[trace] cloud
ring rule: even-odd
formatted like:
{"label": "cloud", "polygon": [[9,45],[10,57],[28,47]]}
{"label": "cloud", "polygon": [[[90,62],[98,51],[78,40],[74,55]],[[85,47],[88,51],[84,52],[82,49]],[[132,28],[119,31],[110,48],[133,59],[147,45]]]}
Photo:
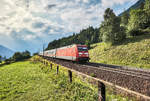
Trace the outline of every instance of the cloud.
{"label": "cloud", "polygon": [[32,22],[32,27],[36,29],[36,28],[40,28],[44,27],[45,24],[42,22],[34,22],[33,24]]}
{"label": "cloud", "polygon": [[47,5],[46,9],[48,9],[48,10],[53,8],[56,7],[56,4],[51,4]]}
{"label": "cloud", "polygon": [[134,2],[132,1],[136,2],[138,0],[112,0],[108,2],[107,0],[101,0],[101,3],[102,7],[111,7],[115,5],[120,5],[118,4],[122,5],[127,2]]}
{"label": "cloud", "polygon": [[[2,44],[8,46],[17,50],[29,49],[32,51],[37,49],[41,47],[42,43],[47,43],[55,39],[61,38],[61,37],[70,35],[74,32],[78,33],[81,29],[86,28],[89,26],[99,27],[100,24],[103,19],[104,10],[108,7],[113,8],[114,8],[118,15],[125,8],[123,8],[127,2],[129,6],[136,2],[138,0],[110,0],[112,1],[104,0],[0,0],[0,7],[1,5],[0,12],[1,12],[0,17],[0,44]],[[33,50],[33,47],[31,46],[35,46]],[[119,9],[115,9],[118,7]]]}

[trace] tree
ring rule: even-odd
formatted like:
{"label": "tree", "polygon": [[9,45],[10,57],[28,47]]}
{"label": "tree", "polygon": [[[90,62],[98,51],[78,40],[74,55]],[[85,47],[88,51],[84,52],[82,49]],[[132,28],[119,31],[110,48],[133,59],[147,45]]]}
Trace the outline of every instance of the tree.
{"label": "tree", "polygon": [[139,9],[131,10],[130,12],[130,16],[128,26],[128,31],[130,34],[131,35],[135,35],[142,34],[140,30],[143,29],[147,29],[145,28],[150,27],[150,0],[146,0],[144,5],[144,9]]}
{"label": "tree", "polygon": [[128,12],[124,12],[122,16],[121,17],[121,26],[125,27],[126,28],[128,24],[129,15]]}
{"label": "tree", "polygon": [[5,62],[5,64],[10,64],[12,60],[10,59],[6,59]]}
{"label": "tree", "polygon": [[90,42],[87,40],[85,44],[86,46],[87,44],[87,48],[90,49],[91,47],[90,46]]}
{"label": "tree", "polygon": [[25,52],[22,52],[23,59],[27,59],[31,57],[30,54],[30,52],[26,50]]}
{"label": "tree", "polygon": [[3,58],[3,60],[6,60],[7,59],[5,55]]}
{"label": "tree", "polygon": [[73,35],[66,37],[56,40],[53,41],[49,43],[47,48],[45,49],[47,50],[56,48],[69,45],[74,44],[86,44],[86,41],[89,41],[90,44],[99,42],[100,41],[102,40],[100,39],[99,38],[99,28],[94,28],[90,26],[88,28],[84,29],[83,29],[78,33],[75,34],[74,32]]}
{"label": "tree", "polygon": [[150,0],[145,0],[144,10],[146,14],[146,20],[145,25],[146,29],[148,27],[150,27]]}
{"label": "tree", "polygon": [[40,54],[37,52],[32,54],[34,55],[33,56]]}
{"label": "tree", "polygon": [[[142,29],[146,28],[145,27],[146,22],[147,24],[147,19],[149,19],[145,11],[143,10],[139,10],[141,9],[133,11],[133,15],[135,18],[134,22],[135,20],[135,22],[132,23],[137,24],[138,27]],[[132,13],[132,12],[131,11],[131,13]]]}
{"label": "tree", "polygon": [[130,35],[138,35],[143,33],[139,32],[141,28],[142,29],[143,29],[147,28],[148,24],[149,20],[148,22],[149,19],[147,14],[145,10],[139,9],[135,9],[137,10],[131,10],[130,12],[130,16],[128,26],[128,31]]}
{"label": "tree", "polygon": [[115,15],[112,9],[108,8],[105,10],[104,19],[104,21],[102,23],[100,27],[100,34],[101,34],[100,36],[102,37],[102,41],[108,43],[115,44],[121,41],[125,38],[125,33],[122,27],[120,27],[120,18]]}
{"label": "tree", "polygon": [[0,54],[0,63],[2,63],[2,56]]}
{"label": "tree", "polygon": [[19,52],[14,53],[14,56],[13,54],[12,58],[14,61],[19,61],[30,58],[31,56],[30,57],[30,52],[26,50],[27,51],[21,52],[23,53]]}
{"label": "tree", "polygon": [[22,53],[18,52],[14,53],[13,57],[12,57],[14,61],[19,61],[23,60],[23,56]]}
{"label": "tree", "polygon": [[149,12],[150,12],[150,0],[145,0],[145,2],[144,9]]}

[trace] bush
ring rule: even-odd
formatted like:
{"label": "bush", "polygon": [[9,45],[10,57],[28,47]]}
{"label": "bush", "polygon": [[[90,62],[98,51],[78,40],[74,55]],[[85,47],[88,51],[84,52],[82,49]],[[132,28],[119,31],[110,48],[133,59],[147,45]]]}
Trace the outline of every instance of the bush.
{"label": "bush", "polygon": [[21,61],[25,59],[27,59],[31,57],[30,54],[30,52],[26,50],[25,52],[18,52],[14,53],[13,57],[11,58],[15,61]]}
{"label": "bush", "polygon": [[26,50],[25,52],[22,52],[22,55],[23,59],[27,59],[31,57],[30,54],[30,52]]}
{"label": "bush", "polygon": [[33,56],[38,55],[38,52],[34,53],[33,52]]}
{"label": "bush", "polygon": [[14,53],[13,57],[12,57],[14,61],[18,61],[23,60],[23,56],[22,53],[18,52]]}
{"label": "bush", "polygon": [[5,64],[9,64],[13,61],[10,59],[6,59],[5,62]]}
{"label": "bush", "polygon": [[143,34],[142,30],[138,29],[134,29],[130,31],[129,30],[129,35],[132,36],[138,36]]}
{"label": "bush", "polygon": [[144,28],[143,33],[148,34],[146,33],[150,33],[150,27],[149,27],[145,29]]}

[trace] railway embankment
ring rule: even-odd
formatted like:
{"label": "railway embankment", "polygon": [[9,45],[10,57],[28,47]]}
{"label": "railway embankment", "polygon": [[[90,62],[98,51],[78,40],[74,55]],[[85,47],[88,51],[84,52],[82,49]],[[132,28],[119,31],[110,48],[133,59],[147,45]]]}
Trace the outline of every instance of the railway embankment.
{"label": "railway embankment", "polygon": [[150,35],[148,32],[147,34],[139,36],[136,36],[128,38],[121,43],[119,44],[121,45],[110,46],[107,44],[103,43],[99,43],[91,45],[91,49],[89,50],[90,58],[91,58],[90,62],[102,63],[107,64],[119,65],[131,67],[146,68],[150,69]]}

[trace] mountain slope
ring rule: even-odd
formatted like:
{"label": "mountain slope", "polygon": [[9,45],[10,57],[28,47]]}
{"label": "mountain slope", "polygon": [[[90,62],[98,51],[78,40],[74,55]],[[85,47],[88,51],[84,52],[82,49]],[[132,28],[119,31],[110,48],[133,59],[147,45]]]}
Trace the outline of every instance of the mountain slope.
{"label": "mountain slope", "polygon": [[108,44],[102,43],[93,44],[92,47],[94,49],[89,50],[90,58],[91,60],[89,61],[93,62],[109,64],[120,65],[126,66],[130,66],[144,68],[150,68],[150,33],[148,34],[140,36],[136,36],[133,38],[129,38],[124,41],[124,42],[120,44],[122,45],[110,46]]}
{"label": "mountain slope", "polygon": [[143,2],[144,4],[145,0],[139,0],[138,2],[129,8],[130,9],[136,9],[140,7]]}
{"label": "mountain slope", "polygon": [[128,12],[127,13],[131,12],[129,11],[133,9],[137,9],[141,7],[142,7],[145,2],[145,0],[140,0],[138,1],[133,5],[124,12],[123,12],[118,16],[122,16],[124,13]]}
{"label": "mountain slope", "polygon": [[7,48],[4,46],[0,45],[0,54],[2,57],[6,56],[6,58],[7,58],[11,57],[14,53],[11,49]]}

